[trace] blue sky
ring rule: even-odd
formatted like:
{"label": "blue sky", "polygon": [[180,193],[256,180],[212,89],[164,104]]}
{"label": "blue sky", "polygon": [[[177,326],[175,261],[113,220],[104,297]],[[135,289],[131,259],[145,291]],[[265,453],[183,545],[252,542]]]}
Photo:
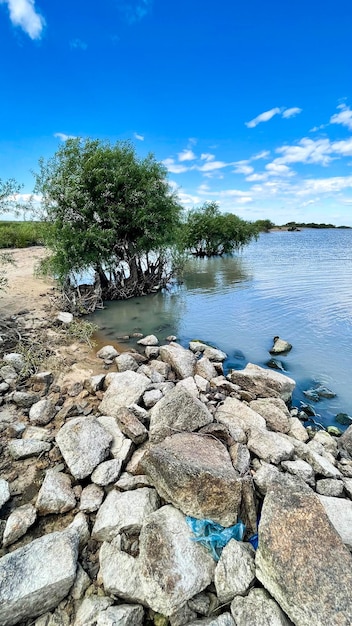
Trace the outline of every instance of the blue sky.
{"label": "blue sky", "polygon": [[249,220],[268,218],[278,224],[293,220],[352,225],[352,92],[351,3],[346,0],[331,1],[297,0],[293,3],[254,0],[246,3],[229,0],[181,0],[177,2],[156,0],[60,0],[0,0],[1,106],[0,127],[0,179],[14,177],[23,184],[25,193],[32,192],[34,181],[31,172],[37,169],[39,157],[49,158],[68,136],[96,137],[113,141],[131,139],[141,157],[151,152],[168,167],[170,184],[177,190],[184,207],[191,208],[209,200],[217,200],[222,210],[229,211]]}

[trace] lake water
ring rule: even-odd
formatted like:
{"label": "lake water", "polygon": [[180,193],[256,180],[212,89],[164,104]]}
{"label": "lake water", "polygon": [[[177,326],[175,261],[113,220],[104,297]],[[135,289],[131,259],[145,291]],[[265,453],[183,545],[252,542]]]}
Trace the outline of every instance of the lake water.
{"label": "lake water", "polygon": [[293,344],[293,348],[285,357],[280,356],[288,375],[295,379],[297,386],[293,399],[296,406],[302,401],[308,402],[302,391],[322,384],[338,394],[334,399],[324,400],[312,404],[324,425],[335,424],[335,415],[340,412],[352,413],[351,369],[352,365],[352,230],[329,229],[323,230],[308,229],[297,232],[274,232],[261,235],[259,239],[245,248],[241,254],[225,258],[205,259],[191,259],[184,276],[184,282],[167,292],[120,302],[107,303],[106,309],[95,313],[93,319],[103,330],[105,342],[110,342],[119,335],[140,331],[146,334],[155,333],[162,343],[169,334],[176,335],[180,344],[187,346],[190,339],[199,339],[217,346],[228,354],[227,367],[242,369],[248,361],[263,366],[268,360],[273,337],[277,335]]}

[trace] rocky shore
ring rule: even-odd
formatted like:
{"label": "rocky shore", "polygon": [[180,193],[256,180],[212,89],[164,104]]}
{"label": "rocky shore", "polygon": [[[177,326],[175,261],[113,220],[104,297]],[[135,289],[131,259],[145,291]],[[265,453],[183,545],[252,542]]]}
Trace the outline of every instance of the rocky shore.
{"label": "rocky shore", "polygon": [[[298,409],[289,405],[295,382],[281,373],[250,364],[243,370],[223,374],[224,353],[201,342],[191,342],[187,350],[170,337],[163,343],[153,336],[139,339],[139,350],[118,351],[112,346],[104,346],[91,361],[74,363],[80,348],[76,344],[61,349],[61,367],[24,377],[24,355],[9,350],[0,364],[0,429],[1,443],[0,486],[0,624],[30,626],[177,626],[203,624],[209,626],[328,626],[352,624],[352,426],[340,438],[323,431],[314,432],[304,429]],[[211,520],[224,547],[214,554],[215,537],[194,535],[195,527],[206,528],[201,520]],[[56,329],[39,320],[32,336],[42,327],[52,343],[60,336]],[[237,522],[242,521],[243,540],[234,539]],[[25,314],[19,322],[28,330],[29,321]]]}

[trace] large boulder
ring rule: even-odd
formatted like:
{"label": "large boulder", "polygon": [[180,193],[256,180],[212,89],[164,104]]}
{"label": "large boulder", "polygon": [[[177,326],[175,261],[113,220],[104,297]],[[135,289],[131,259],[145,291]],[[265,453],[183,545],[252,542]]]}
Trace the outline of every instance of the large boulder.
{"label": "large boulder", "polygon": [[214,438],[194,433],[179,433],[167,438],[162,442],[151,447],[143,457],[140,464],[142,469],[154,485],[160,496],[188,515],[202,519],[207,518],[226,526],[236,523],[241,501],[241,481],[238,474],[232,466],[230,455],[224,445]]}
{"label": "large boulder", "polygon": [[314,493],[304,482],[287,476],[284,481],[277,482],[269,489],[265,498],[259,528],[259,545],[256,555],[256,571],[257,577],[276,600],[294,623],[300,626],[339,626],[352,624],[352,557],[331,524],[318,497]]}
{"label": "large boulder", "polygon": [[125,372],[110,374],[111,380],[99,408],[101,414],[116,417],[121,407],[128,407],[132,404],[137,403],[141,398],[151,382],[149,378],[143,374],[132,371],[123,371]]}
{"label": "large boulder", "polygon": [[241,431],[246,433],[251,428],[266,429],[266,424],[265,419],[257,412],[236,398],[232,397],[227,397],[223,403],[223,404],[218,407],[215,416],[216,420],[222,424],[226,425],[235,440],[243,442],[239,437]]}
{"label": "large boulder", "polygon": [[253,429],[251,429],[250,436],[248,440],[248,449],[261,459],[268,463],[278,464],[282,461],[292,459],[294,452],[294,447],[289,440],[277,433],[272,431]]}
{"label": "large boulder", "polygon": [[196,359],[195,355],[191,351],[184,348],[176,343],[173,342],[168,345],[161,346],[159,354],[162,361],[169,364],[176,373],[180,379],[195,375],[195,371]]}
{"label": "large boulder", "polygon": [[212,422],[213,418],[211,414],[204,404],[196,398],[183,387],[178,385],[159,401],[150,411],[150,426],[149,433],[150,441],[156,443],[178,431],[194,431]]}
{"label": "large boulder", "polygon": [[171,506],[165,506],[149,516],[142,528],[140,536],[140,557],[141,580],[146,602],[153,610],[168,616],[183,606],[185,602],[204,589],[211,583],[214,573],[215,563],[209,551],[203,546],[196,542],[192,541],[191,533],[184,516],[178,510]]}
{"label": "large boulder", "polygon": [[68,593],[75,579],[78,553],[79,535],[73,530],[50,533],[8,554],[0,559],[0,622],[2,626],[11,626],[20,622],[44,613],[57,606]]}
{"label": "large boulder", "polygon": [[323,495],[319,495],[320,502],[321,502],[330,521],[346,546],[352,551],[352,501],[338,497],[331,497]]}
{"label": "large boulder", "polygon": [[223,549],[218,563],[215,570],[215,576],[214,580],[218,599],[222,605],[230,601],[237,595],[245,595],[250,587],[253,583],[255,576],[254,552],[250,545],[232,539]]}
{"label": "large boulder", "polygon": [[112,437],[110,433],[101,426],[97,419],[92,417],[77,417],[66,423],[59,431],[56,437],[56,441],[72,475],[79,480],[84,478],[90,475],[98,464],[105,460],[108,456]]}
{"label": "large boulder", "polygon": [[295,385],[295,381],[287,376],[270,369],[265,369],[249,362],[243,370],[233,370],[229,376],[231,381],[247,391],[252,392],[258,397],[281,397],[284,402],[288,402],[291,398]]}
{"label": "large boulder", "polygon": [[255,411],[264,417],[268,429],[274,431],[288,434],[290,428],[290,424],[289,420],[291,416],[284,401],[280,398],[260,398],[250,403],[250,407]]}

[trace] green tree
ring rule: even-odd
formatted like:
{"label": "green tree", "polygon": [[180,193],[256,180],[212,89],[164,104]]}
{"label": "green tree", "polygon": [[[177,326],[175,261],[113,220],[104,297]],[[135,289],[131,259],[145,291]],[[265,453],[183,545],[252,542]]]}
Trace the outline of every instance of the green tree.
{"label": "green tree", "polygon": [[[13,179],[4,180],[0,179],[0,215],[11,211],[14,213],[18,212],[19,206],[17,199],[17,195],[23,187]],[[6,289],[8,282],[6,272],[6,266],[14,262],[11,254],[2,252],[0,254],[0,290]]]}
{"label": "green tree", "polygon": [[270,232],[271,229],[275,227],[275,225],[271,220],[267,219],[262,219],[260,220],[256,220],[254,223],[257,228],[259,232]]}
{"label": "green tree", "polygon": [[196,256],[218,256],[238,250],[248,243],[257,236],[257,229],[253,223],[246,221],[231,213],[221,213],[216,202],[206,202],[200,208],[192,210],[188,213],[184,227],[184,245],[190,252]]}
{"label": "green tree", "polygon": [[100,284],[104,299],[126,298],[149,293],[165,285],[173,270],[170,251],[175,241],[180,219],[181,208],[166,179],[166,169],[150,154],[144,159],[138,158],[132,145],[126,141],[114,144],[98,140],[73,138],[66,141],[49,161],[40,160],[40,170],[36,177],[36,191],[42,194],[43,218],[51,224],[47,242],[53,253],[50,262],[50,268],[63,284],[76,273],[94,268],[96,279]]}

